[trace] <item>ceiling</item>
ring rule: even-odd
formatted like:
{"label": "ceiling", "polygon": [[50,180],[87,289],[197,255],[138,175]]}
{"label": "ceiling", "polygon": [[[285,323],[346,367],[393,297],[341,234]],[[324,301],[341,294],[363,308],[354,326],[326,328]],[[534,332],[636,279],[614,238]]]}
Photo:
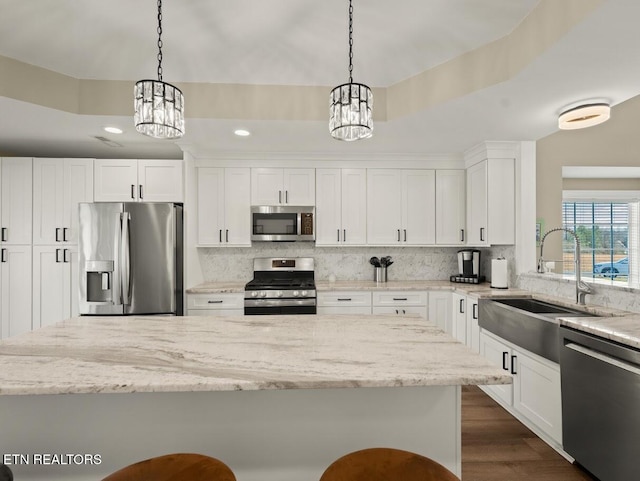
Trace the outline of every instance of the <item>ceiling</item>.
{"label": "ceiling", "polygon": [[[157,76],[157,3],[151,0],[0,0],[0,155],[123,158],[181,158],[183,149],[198,156],[315,155],[322,157],[419,156],[458,154],[484,140],[536,140],[557,131],[557,115],[565,108],[579,102],[598,99],[615,105],[640,94],[640,36],[637,32],[640,2],[633,0],[354,0],[354,80],[374,87],[374,138],[349,144],[331,139],[328,132],[328,98],[331,88],[348,80],[347,0],[199,0],[163,2],[163,80],[183,88],[187,103],[186,135],[179,141],[160,141],[137,134],[132,124],[132,93],[134,81]],[[122,135],[109,134],[101,129],[110,124],[126,130]],[[235,128],[245,127],[253,133],[245,139],[232,135]],[[86,92],[92,90],[95,102],[87,101]]]}

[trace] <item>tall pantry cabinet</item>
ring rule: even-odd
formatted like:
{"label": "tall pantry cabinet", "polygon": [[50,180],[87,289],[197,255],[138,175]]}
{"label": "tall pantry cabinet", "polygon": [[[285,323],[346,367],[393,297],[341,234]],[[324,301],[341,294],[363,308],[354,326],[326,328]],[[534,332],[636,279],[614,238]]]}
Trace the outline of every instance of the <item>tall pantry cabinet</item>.
{"label": "tall pantry cabinet", "polygon": [[33,159],[33,327],[38,328],[74,316],[78,316],[78,203],[93,201],[93,159],[43,159]]}
{"label": "tall pantry cabinet", "polygon": [[32,158],[0,158],[0,338],[5,338],[32,330],[31,291],[32,239],[31,230],[32,208]]}

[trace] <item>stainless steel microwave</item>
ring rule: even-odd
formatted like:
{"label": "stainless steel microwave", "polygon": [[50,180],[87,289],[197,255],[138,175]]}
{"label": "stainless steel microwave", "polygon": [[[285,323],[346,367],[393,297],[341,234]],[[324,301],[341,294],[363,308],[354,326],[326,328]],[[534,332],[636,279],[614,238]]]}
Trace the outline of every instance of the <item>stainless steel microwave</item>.
{"label": "stainless steel microwave", "polygon": [[315,208],[307,206],[252,206],[251,211],[251,240],[254,241],[288,242],[295,241],[315,241]]}

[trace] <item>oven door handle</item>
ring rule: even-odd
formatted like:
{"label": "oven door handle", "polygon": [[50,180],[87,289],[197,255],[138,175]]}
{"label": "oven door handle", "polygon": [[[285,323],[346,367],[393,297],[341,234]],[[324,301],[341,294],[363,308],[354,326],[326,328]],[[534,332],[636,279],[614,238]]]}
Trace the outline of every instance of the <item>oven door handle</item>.
{"label": "oven door handle", "polygon": [[640,375],[640,367],[636,365],[623,360],[573,342],[566,343],[565,347],[574,351],[608,364],[622,369],[636,375]]}

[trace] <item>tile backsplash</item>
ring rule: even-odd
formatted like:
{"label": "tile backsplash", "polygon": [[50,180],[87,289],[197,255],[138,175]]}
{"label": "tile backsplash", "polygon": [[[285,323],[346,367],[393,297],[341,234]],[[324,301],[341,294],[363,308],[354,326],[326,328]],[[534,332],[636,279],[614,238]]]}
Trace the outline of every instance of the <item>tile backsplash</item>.
{"label": "tile backsplash", "polygon": [[[368,263],[371,257],[392,256],[394,264],[388,267],[388,280],[448,280],[450,275],[458,273],[456,252],[462,247],[317,247],[310,243],[255,243],[251,248],[199,248],[198,253],[205,281],[249,281],[253,276],[253,258],[258,257],[313,257],[315,261],[315,274],[317,280],[329,280],[330,276],[335,276],[336,280],[373,280],[373,267]],[[513,246],[501,246],[481,249],[482,274],[490,280],[490,259],[499,256],[513,260],[514,250]]]}

